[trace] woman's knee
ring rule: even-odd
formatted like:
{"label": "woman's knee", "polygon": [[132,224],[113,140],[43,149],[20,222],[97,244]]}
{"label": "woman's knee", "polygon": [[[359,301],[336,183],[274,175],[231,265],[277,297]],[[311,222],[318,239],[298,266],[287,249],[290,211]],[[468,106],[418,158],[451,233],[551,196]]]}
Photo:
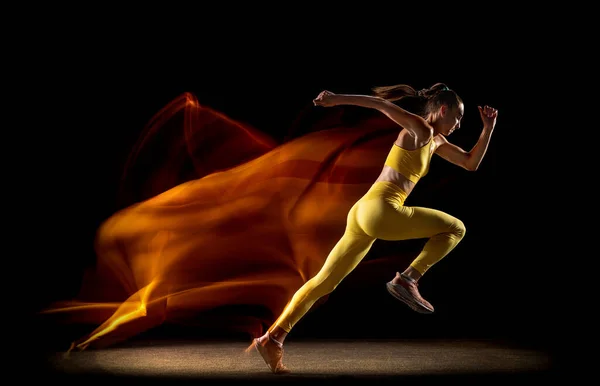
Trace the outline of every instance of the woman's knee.
{"label": "woman's knee", "polygon": [[453,222],[451,227],[451,231],[454,235],[460,239],[461,239],[465,236],[466,232],[466,228],[464,222],[461,220],[456,218]]}

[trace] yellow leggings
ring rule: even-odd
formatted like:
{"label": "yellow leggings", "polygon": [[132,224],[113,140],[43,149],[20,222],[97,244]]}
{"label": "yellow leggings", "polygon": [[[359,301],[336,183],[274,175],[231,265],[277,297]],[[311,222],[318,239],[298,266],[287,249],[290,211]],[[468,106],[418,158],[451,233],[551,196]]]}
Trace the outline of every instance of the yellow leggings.
{"label": "yellow leggings", "polygon": [[429,238],[422,251],[410,265],[422,274],[451,251],[465,235],[465,227],[462,221],[441,211],[428,208],[403,206],[407,194],[392,182],[376,182],[370,189],[349,211],[345,233],[330,252],[321,270],[298,290],[274,324],[289,332],[319,298],[333,291],[338,285],[360,262],[368,252],[376,239],[393,241],[422,238]]}

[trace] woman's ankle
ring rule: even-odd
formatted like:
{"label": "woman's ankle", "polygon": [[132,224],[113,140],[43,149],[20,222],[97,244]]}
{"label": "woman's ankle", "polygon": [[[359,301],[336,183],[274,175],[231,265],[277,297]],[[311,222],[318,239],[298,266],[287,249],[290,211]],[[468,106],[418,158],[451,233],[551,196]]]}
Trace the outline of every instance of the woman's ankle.
{"label": "woman's ankle", "polygon": [[287,335],[287,332],[281,328],[277,326],[274,327],[274,328],[266,332],[269,339],[280,346],[282,346]]}
{"label": "woman's ankle", "polygon": [[276,344],[278,347],[282,347],[284,343],[276,339],[268,332],[267,333],[268,339],[272,342]]}

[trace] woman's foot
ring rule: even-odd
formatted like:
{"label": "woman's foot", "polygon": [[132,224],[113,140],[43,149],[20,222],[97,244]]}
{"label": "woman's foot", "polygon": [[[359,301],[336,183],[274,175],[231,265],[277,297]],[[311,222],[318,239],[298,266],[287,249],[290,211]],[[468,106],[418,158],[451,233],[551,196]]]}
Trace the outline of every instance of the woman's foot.
{"label": "woman's foot", "polygon": [[394,279],[386,284],[388,292],[397,299],[403,302],[415,311],[428,314],[434,312],[434,309],[432,305],[420,295],[417,286],[418,286],[417,281],[405,275],[397,274]]}
{"label": "woman's foot", "polygon": [[272,338],[268,331],[266,334],[258,338],[254,339],[252,344],[248,347],[247,352],[254,347],[258,351],[271,371],[276,374],[284,374],[292,372],[282,363],[283,353],[283,345]]}

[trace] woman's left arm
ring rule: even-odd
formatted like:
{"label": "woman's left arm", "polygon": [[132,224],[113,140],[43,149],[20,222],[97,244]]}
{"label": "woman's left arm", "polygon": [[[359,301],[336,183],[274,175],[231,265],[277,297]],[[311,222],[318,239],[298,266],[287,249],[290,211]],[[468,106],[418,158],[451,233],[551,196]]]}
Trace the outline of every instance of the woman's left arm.
{"label": "woman's left arm", "polygon": [[443,142],[436,150],[437,154],[446,160],[467,170],[473,171],[477,170],[487,150],[496,122],[498,114],[497,110],[489,106],[482,107],[478,106],[483,125],[483,129],[477,142],[473,148],[468,152],[457,146],[447,141],[445,137],[440,136]]}

